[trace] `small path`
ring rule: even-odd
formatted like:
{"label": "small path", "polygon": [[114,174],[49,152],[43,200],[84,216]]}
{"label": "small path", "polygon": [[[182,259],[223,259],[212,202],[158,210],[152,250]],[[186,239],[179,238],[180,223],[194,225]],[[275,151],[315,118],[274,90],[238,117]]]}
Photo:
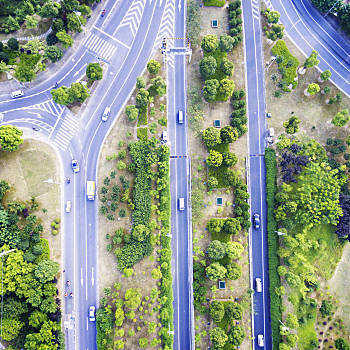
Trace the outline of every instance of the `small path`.
{"label": "small path", "polygon": [[[42,34],[38,36],[19,37],[13,37],[15,38],[19,41],[23,41],[38,40],[45,38],[52,32],[52,28],[50,26],[49,30]],[[6,44],[9,39],[7,39],[0,41],[5,44]]]}

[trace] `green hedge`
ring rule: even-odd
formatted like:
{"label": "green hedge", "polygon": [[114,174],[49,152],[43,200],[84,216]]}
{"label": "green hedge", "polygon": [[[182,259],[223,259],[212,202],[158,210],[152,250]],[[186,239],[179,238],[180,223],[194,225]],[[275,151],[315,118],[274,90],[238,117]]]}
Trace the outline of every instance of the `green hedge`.
{"label": "green hedge", "polygon": [[137,138],[142,141],[147,141],[148,135],[148,129],[146,128],[138,128],[137,131]]}
{"label": "green hedge", "polygon": [[282,57],[282,61],[278,65],[280,72],[282,76],[282,81],[287,85],[282,89],[285,91],[292,91],[287,87],[291,84],[293,85],[292,89],[296,89],[298,82],[294,80],[297,76],[297,68],[300,64],[297,58],[290,53],[286,44],[283,40],[278,40],[271,50],[273,55],[277,57],[278,56]]}
{"label": "green hedge", "polygon": [[273,349],[278,349],[281,340],[279,319],[280,321],[282,318],[282,312],[281,308],[282,304],[281,298],[275,293],[275,288],[279,288],[281,284],[277,269],[279,265],[279,259],[277,255],[278,244],[278,236],[275,232],[277,229],[277,225],[274,217],[275,195],[277,186],[276,183],[277,169],[276,154],[274,150],[268,147],[265,151],[266,177],[266,195],[268,208],[267,219],[268,244],[269,264],[270,294],[271,306],[270,304],[271,312],[271,323],[272,331]]}
{"label": "green hedge", "polygon": [[225,0],[204,0],[204,5],[206,6],[219,7],[223,7],[225,4]]}

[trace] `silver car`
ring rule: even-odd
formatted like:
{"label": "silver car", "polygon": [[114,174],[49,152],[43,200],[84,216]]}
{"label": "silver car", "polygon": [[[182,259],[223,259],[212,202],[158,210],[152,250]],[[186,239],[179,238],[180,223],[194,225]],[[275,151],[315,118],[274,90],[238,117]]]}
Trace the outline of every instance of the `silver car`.
{"label": "silver car", "polygon": [[89,307],[89,321],[94,322],[95,320],[95,309],[96,311],[95,305],[94,307],[93,305]]}

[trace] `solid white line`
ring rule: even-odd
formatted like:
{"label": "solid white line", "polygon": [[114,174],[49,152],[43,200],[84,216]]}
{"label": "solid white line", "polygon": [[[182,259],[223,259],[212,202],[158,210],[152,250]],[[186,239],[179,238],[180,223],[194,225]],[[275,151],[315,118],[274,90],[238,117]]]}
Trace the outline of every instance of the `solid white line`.
{"label": "solid white line", "polygon": [[130,49],[130,46],[129,46],[122,42],[120,40],[105,32],[99,28],[98,29],[95,25],[93,28],[102,33],[116,42],[121,45],[129,49]]}
{"label": "solid white line", "polygon": [[73,77],[74,77],[79,74],[80,71],[84,69],[87,65],[87,63],[85,63],[81,68],[74,73]]}
{"label": "solid white line", "polygon": [[82,276],[83,276],[83,270],[81,267],[81,286],[83,286],[83,282],[84,280]]}
{"label": "solid white line", "polygon": [[62,115],[64,111],[64,109],[61,114],[58,116],[57,121],[56,121],[54,126],[53,127],[51,132],[48,137],[49,138],[50,138],[55,130],[56,127],[61,118]]}

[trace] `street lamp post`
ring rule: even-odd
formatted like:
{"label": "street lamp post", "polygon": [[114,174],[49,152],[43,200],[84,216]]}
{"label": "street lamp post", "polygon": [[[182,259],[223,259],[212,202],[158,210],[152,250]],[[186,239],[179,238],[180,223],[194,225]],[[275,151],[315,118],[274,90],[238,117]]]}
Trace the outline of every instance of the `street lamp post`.
{"label": "street lamp post", "polygon": [[324,18],[327,17],[327,16],[332,10],[341,0],[337,0],[334,5],[330,8],[324,16]]}

